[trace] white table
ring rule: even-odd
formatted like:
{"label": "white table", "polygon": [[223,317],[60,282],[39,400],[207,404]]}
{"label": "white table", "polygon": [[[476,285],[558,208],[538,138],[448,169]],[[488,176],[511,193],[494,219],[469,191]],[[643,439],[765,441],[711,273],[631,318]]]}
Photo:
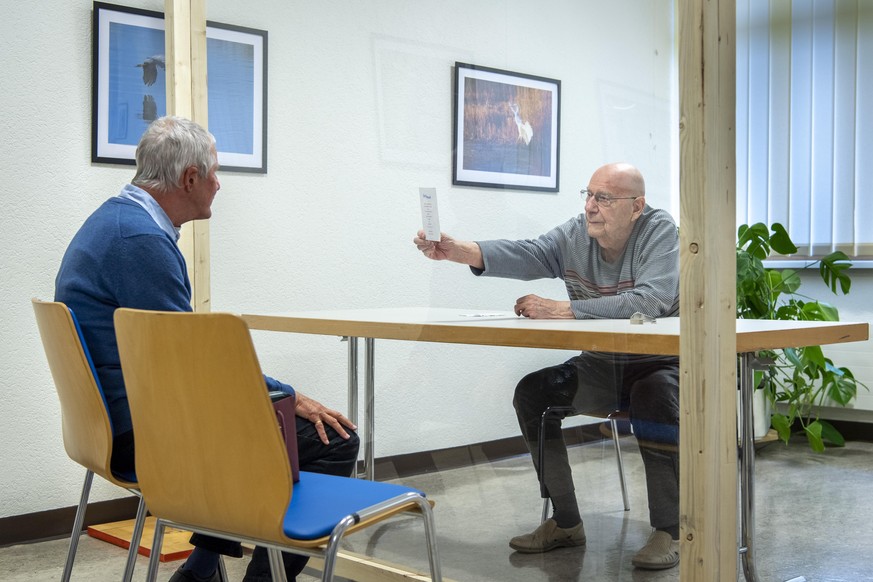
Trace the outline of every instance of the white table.
{"label": "white table", "polygon": [[[375,390],[375,339],[516,347],[663,355],[679,355],[679,318],[660,319],[656,323],[632,324],[627,320],[534,320],[517,317],[512,312],[483,312],[460,309],[415,307],[411,308],[358,309],[300,312],[271,315],[242,315],[251,329],[348,337],[349,408],[351,420],[357,424],[358,396],[358,338],[365,339],[364,419],[362,440],[364,448],[364,472],[367,478],[374,478]],[[749,582],[757,582],[754,551],[754,451],[752,405],[752,360],[755,352],[760,350],[830,344],[866,340],[869,335],[868,323],[737,320],[736,335],[736,350],[741,362],[740,385],[744,420],[740,437],[741,548],[744,575]]]}

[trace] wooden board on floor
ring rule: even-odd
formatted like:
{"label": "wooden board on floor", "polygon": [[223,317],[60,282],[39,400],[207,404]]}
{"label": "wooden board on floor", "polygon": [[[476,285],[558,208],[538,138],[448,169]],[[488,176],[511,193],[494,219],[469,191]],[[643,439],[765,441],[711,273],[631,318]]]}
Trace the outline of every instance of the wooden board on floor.
{"label": "wooden board on floor", "polygon": [[[380,560],[367,556],[346,551],[340,551],[337,555],[337,560],[334,572],[336,576],[360,582],[405,582],[418,581],[422,582],[431,580],[429,572],[421,572],[407,569],[403,566]],[[324,559],[314,557],[309,560],[307,567],[322,572]],[[443,582],[454,582],[443,575]]]}
{"label": "wooden board on floor", "polygon": [[[134,526],[134,519],[111,523],[89,526],[87,532],[89,536],[108,542],[129,550]],[[186,558],[194,548],[188,543],[191,533],[187,531],[166,526],[160,556],[160,562],[167,562]],[[138,553],[146,557],[150,557],[155,528],[156,518],[150,515],[146,520]]]}
{"label": "wooden board on floor", "polygon": [[764,436],[760,437],[754,439],[754,443],[756,450],[767,444],[778,441],[779,437],[777,431],[771,428]]}

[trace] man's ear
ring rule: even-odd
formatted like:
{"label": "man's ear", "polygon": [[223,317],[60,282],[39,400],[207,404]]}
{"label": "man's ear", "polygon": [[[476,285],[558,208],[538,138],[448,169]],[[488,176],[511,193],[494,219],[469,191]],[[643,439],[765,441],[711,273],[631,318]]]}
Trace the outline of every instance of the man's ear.
{"label": "man's ear", "polygon": [[184,171],[182,177],[182,186],[186,191],[190,191],[196,183],[196,180],[199,176],[199,172],[195,166],[188,166]]}
{"label": "man's ear", "polygon": [[633,211],[632,220],[637,220],[641,215],[644,209],[646,203],[644,197],[638,197],[633,200]]}

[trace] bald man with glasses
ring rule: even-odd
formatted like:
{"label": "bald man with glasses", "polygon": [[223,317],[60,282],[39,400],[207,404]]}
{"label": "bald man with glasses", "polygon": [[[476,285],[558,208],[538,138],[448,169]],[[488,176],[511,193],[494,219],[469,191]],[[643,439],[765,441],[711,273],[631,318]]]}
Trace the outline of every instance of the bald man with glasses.
{"label": "bald man with glasses", "polygon": [[[440,241],[427,241],[422,230],[412,241],[427,258],[467,264],[475,275],[518,279],[561,278],[565,283],[569,300],[563,301],[528,294],[518,299],[513,309],[517,315],[535,319],[628,319],[638,312],[647,318],[679,316],[679,254],[677,226],[669,213],[646,205],[644,178],[637,168],[625,163],[613,163],[597,168],[582,194],[585,212],[533,240],[461,241],[442,233]],[[631,559],[634,566],[644,569],[664,569],[676,566],[679,560],[679,425],[679,366],[677,357],[583,352],[563,363],[528,374],[517,384],[513,401],[519,424],[535,466],[539,468],[538,435],[541,414],[551,406],[569,406],[581,413],[605,414],[617,410],[628,410],[645,468],[652,531],[645,546]],[[511,538],[510,547],[521,553],[543,553],[559,547],[585,546],[586,538],[558,417],[545,425],[543,486],[552,502],[553,515],[530,533]]]}

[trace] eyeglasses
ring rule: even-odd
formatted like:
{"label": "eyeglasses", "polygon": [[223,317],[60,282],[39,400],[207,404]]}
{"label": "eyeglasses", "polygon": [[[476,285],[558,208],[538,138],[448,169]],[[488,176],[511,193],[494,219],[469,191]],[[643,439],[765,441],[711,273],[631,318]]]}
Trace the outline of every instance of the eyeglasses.
{"label": "eyeglasses", "polygon": [[618,197],[609,195],[605,193],[594,193],[587,189],[582,189],[580,192],[581,196],[587,201],[593,197],[597,205],[601,208],[611,208],[616,200],[635,199],[641,196],[634,196]]}

